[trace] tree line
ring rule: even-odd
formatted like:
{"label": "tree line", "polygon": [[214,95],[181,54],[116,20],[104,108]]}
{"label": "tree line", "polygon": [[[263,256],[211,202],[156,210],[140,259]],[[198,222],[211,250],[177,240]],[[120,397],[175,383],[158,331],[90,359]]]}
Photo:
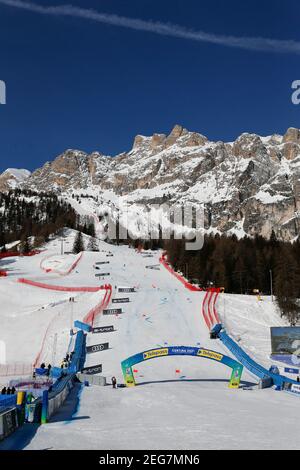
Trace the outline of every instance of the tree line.
{"label": "tree line", "polygon": [[12,190],[7,193],[0,193],[0,248],[5,251],[5,245],[18,240],[21,240],[26,252],[29,248],[29,238],[34,237],[36,246],[48,240],[50,235],[55,234],[65,227],[79,230],[91,236],[95,236],[94,224],[92,219],[88,217],[84,219],[80,218],[71,205],[54,194],[42,192],[38,193],[34,191],[17,189]]}
{"label": "tree line", "polygon": [[286,317],[291,325],[295,325],[300,317],[300,308],[299,304],[300,294],[300,240],[293,243],[278,241],[273,231],[270,240],[260,237],[237,239],[235,235],[229,236],[221,235],[209,235],[205,236],[203,248],[197,251],[186,251],[185,246],[185,240],[179,240],[171,239],[164,244],[167,252],[169,261],[176,270],[181,272],[192,282],[196,283],[205,288],[211,286],[224,287],[226,293],[250,294],[257,290],[261,293],[267,295],[273,293],[276,297],[276,301],[282,315]]}

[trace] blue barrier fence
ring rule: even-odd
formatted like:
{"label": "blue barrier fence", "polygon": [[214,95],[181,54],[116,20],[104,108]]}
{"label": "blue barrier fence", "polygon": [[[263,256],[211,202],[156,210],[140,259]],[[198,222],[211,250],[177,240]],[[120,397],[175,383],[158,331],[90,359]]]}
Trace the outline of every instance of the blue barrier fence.
{"label": "blue barrier fence", "polygon": [[68,368],[68,373],[76,373],[80,371],[84,366],[84,365],[86,358],[86,336],[82,330],[79,330],[77,333],[76,338],[73,355],[70,364]]}
{"label": "blue barrier fence", "polygon": [[51,377],[57,377],[57,379],[49,391],[47,403],[43,404],[41,398],[38,399],[31,405],[32,409],[32,422],[40,422],[42,417],[42,422],[46,422],[49,416],[56,412],[62,404],[73,386],[75,378],[75,374],[80,371],[84,366],[86,355],[86,334],[81,330],[76,333],[76,339],[71,361],[67,369],[52,368],[51,373]]}
{"label": "blue barrier fence", "polygon": [[287,377],[277,374],[273,373],[254,361],[247,353],[228,335],[223,328],[222,331],[217,335],[222,342],[227,348],[236,358],[242,365],[254,375],[261,379],[271,378],[274,384],[283,388],[285,383],[290,384],[297,383],[297,382]]}
{"label": "blue barrier fence", "polygon": [[17,401],[17,395],[0,395],[0,410],[2,410],[16,405]]}

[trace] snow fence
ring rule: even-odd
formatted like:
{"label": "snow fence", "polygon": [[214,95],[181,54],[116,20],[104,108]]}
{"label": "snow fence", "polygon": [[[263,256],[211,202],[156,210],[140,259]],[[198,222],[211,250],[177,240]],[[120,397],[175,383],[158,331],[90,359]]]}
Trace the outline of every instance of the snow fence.
{"label": "snow fence", "polygon": [[166,253],[163,253],[159,260],[162,265],[188,289],[191,291],[203,291],[203,289],[194,285],[190,283],[180,274],[173,270],[173,269],[169,264],[166,259]]}

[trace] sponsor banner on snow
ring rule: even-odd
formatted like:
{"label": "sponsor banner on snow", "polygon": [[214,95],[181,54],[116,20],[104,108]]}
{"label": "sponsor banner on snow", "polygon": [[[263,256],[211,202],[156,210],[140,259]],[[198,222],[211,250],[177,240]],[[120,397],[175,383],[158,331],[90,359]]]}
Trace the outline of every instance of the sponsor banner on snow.
{"label": "sponsor banner on snow", "polygon": [[100,262],[96,262],[95,265],[99,265],[108,264],[111,262],[107,261],[102,261]]}
{"label": "sponsor banner on snow", "polygon": [[118,292],[129,293],[131,292],[135,292],[135,288],[133,287],[119,287],[118,290]]}
{"label": "sponsor banner on snow", "polygon": [[198,356],[205,357],[216,360],[217,361],[222,361],[223,357],[223,355],[219,353],[212,351],[204,349],[199,349],[198,353],[197,354]]}
{"label": "sponsor banner on snow", "polygon": [[86,353],[88,354],[100,352],[108,349],[109,347],[109,342],[105,343],[89,346],[86,347]]}
{"label": "sponsor banner on snow", "polygon": [[291,391],[294,393],[300,394],[300,383],[299,385],[297,384],[292,384]]}
{"label": "sponsor banner on snow", "polygon": [[115,298],[117,299],[112,299],[112,303],[125,303],[130,302],[129,298]]}
{"label": "sponsor banner on snow", "polygon": [[113,325],[108,326],[95,327],[92,329],[92,333],[96,334],[97,333],[103,333],[112,332],[116,331]]}
{"label": "sponsor banner on snow", "polygon": [[187,347],[181,346],[179,347],[169,347],[169,354],[172,355],[194,355],[197,350],[198,353],[198,349],[197,349],[193,347]]}
{"label": "sponsor banner on snow", "polygon": [[108,276],[111,274],[109,273],[97,273],[96,272],[95,277],[101,277]]}
{"label": "sponsor banner on snow", "polygon": [[81,372],[88,375],[94,375],[100,373],[102,373],[102,364],[98,364],[98,365],[87,367],[82,369]]}
{"label": "sponsor banner on snow", "polygon": [[170,353],[169,352],[168,348],[164,348],[162,349],[158,349],[147,351],[143,353],[143,359],[145,360],[150,359],[155,357],[166,356]]}
{"label": "sponsor banner on snow", "polygon": [[103,311],[103,315],[114,315],[123,313],[121,308],[116,308],[114,309],[104,309]]}
{"label": "sponsor banner on snow", "polygon": [[284,369],[285,374],[286,373],[295,374],[299,374],[299,369],[286,367]]}

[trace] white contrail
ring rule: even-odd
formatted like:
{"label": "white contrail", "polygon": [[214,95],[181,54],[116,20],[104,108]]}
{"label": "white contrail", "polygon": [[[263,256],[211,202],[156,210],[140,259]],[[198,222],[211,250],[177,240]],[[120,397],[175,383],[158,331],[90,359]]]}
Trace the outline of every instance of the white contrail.
{"label": "white contrail", "polygon": [[282,40],[258,37],[238,37],[212,34],[201,31],[196,31],[190,30],[175,24],[150,21],[125,17],[112,14],[101,13],[95,10],[76,7],[71,5],[51,6],[43,6],[30,2],[18,0],[0,0],[0,4],[37,13],[48,15],[76,17],[135,30],[150,32],[161,35],[170,36],[190,40],[215,44],[224,46],[251,50],[271,52],[300,53],[300,42],[292,40]]}

